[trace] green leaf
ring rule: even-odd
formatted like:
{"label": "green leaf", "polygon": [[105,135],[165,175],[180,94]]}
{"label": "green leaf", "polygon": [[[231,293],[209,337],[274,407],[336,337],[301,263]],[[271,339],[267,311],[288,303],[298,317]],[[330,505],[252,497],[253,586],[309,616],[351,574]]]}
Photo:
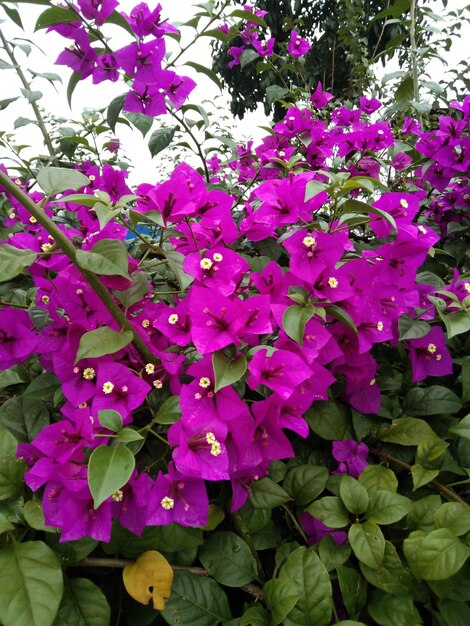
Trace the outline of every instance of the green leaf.
{"label": "green leaf", "polygon": [[0,101],[0,111],[1,111],[8,107],[11,103],[15,102],[18,98],[18,95],[17,97],[9,98],[1,100]]}
{"label": "green leaf", "polygon": [[145,438],[135,430],[131,428],[123,428],[119,433],[119,441],[125,443],[129,443],[139,441],[141,441]]}
{"label": "green leaf", "polygon": [[[283,98],[286,94],[290,93],[288,89],[279,85],[269,85],[266,89],[266,101],[269,108],[277,101]],[[243,56],[244,52],[242,55]]]}
{"label": "green leaf", "polygon": [[340,565],[336,569],[338,576],[338,580],[340,588],[342,601],[346,609],[348,616],[353,617],[357,617],[365,603],[367,594],[366,593],[366,587],[363,579],[357,571],[351,568]]}
{"label": "green leaf", "polygon": [[117,11],[114,11],[105,19],[105,23],[108,23],[116,25],[120,27],[133,37],[135,38],[136,36],[130,25],[126,19]]}
{"label": "green leaf", "polygon": [[40,398],[51,401],[57,389],[61,386],[61,383],[54,373],[46,372],[41,374],[34,379],[23,392],[23,397]]}
{"label": "green leaf", "polygon": [[409,107],[410,103],[413,99],[414,93],[413,78],[408,75],[403,80],[398,86],[395,92],[395,99],[398,104],[402,110],[406,110]]}
{"label": "green leaf", "polygon": [[107,410],[98,410],[98,419],[101,425],[102,426],[114,432],[121,432],[123,424],[122,418],[119,412],[111,409]]}
{"label": "green leaf", "polygon": [[55,617],[61,600],[63,589],[62,569],[58,558],[48,546],[39,541],[19,543],[13,542],[0,548],[0,619],[4,626],[51,626]]}
{"label": "green leaf", "polygon": [[265,477],[259,480],[255,481],[251,484],[252,490],[249,497],[250,501],[255,508],[268,509],[272,509],[277,507],[292,499],[287,492],[268,477]]}
{"label": "green leaf", "polygon": [[199,550],[199,558],[203,566],[214,579],[219,583],[229,587],[239,587],[252,581],[257,576],[256,572],[257,568],[255,560],[248,545],[239,537],[234,532],[221,531],[217,531],[209,534],[203,545]]}
{"label": "green leaf", "polygon": [[378,434],[378,438],[382,441],[400,444],[404,446],[417,446],[424,439],[428,439],[437,436],[428,424],[423,420],[407,417],[392,420],[391,426],[387,425],[381,428]]}
{"label": "green leaf", "polygon": [[[278,579],[269,581],[264,587],[268,607],[272,614],[274,626],[281,623],[285,626],[308,626],[314,624],[318,626],[326,626],[330,623],[332,608],[332,589],[329,574],[317,555],[312,548],[300,547],[291,553],[282,567]],[[279,603],[285,604],[280,612]],[[289,595],[285,598],[283,591],[287,591]],[[293,606],[286,613],[289,605]]]}
{"label": "green leaf", "polygon": [[407,517],[408,526],[411,531],[418,530],[427,532],[435,528],[434,521],[434,516],[441,505],[441,498],[437,495],[430,495],[413,502],[413,506]]}
{"label": "green leaf", "polygon": [[358,334],[357,328],[351,316],[347,312],[337,305],[330,304],[325,307],[328,314],[334,318],[342,323],[349,328],[356,334]]}
{"label": "green leaf", "polygon": [[342,528],[349,523],[349,517],[348,512],[342,503],[339,497],[331,496],[326,496],[312,503],[306,510],[311,515],[331,528]]}
{"label": "green leaf", "polygon": [[23,250],[12,246],[8,244],[2,244],[0,247],[0,282],[4,282],[9,281],[21,273],[27,267],[33,264],[36,259],[37,254],[31,250]]}
{"label": "green leaf", "polygon": [[434,516],[435,525],[439,528],[445,528],[457,536],[463,535],[470,531],[470,508],[462,503],[454,502],[444,503],[435,513]]}
{"label": "green leaf", "polygon": [[419,443],[416,454],[416,462],[423,466],[426,469],[437,469],[441,467],[444,460],[443,455],[448,447],[449,443],[437,437],[426,439],[424,439]]}
{"label": "green leaf", "polygon": [[121,94],[113,99],[109,105],[107,111],[106,120],[108,125],[114,133],[114,131],[120,114],[124,105],[126,94]]}
{"label": "green leaf", "polygon": [[128,253],[125,244],[121,241],[110,239],[104,239],[97,242],[90,251],[77,250],[76,255],[77,261],[80,267],[100,275],[112,275],[119,276],[131,280],[128,270]]}
{"label": "green leaf", "polygon": [[23,117],[19,117],[15,120],[14,125],[14,129],[17,129],[23,127],[32,123],[37,124],[38,123],[34,120],[27,118]]}
{"label": "green leaf", "polygon": [[242,353],[232,358],[225,355],[223,351],[213,352],[212,361],[215,377],[215,382],[214,391],[217,392],[223,388],[233,384],[242,378],[246,371],[247,367],[247,362],[246,358]]}
{"label": "green leaf", "polygon": [[461,374],[462,382],[462,402],[465,403],[470,401],[470,357],[465,357],[462,364],[462,370]]}
{"label": "green leaf", "polygon": [[[353,199],[347,199],[340,207],[349,213],[372,214],[377,216],[382,219],[386,220],[392,227],[395,231],[398,228],[393,217],[387,212],[376,207],[374,207],[364,202]],[[372,191],[374,190],[373,184],[371,184],[369,179],[355,181],[355,186],[351,188],[351,183],[354,182],[352,178],[345,182],[344,187],[348,189],[360,187],[365,187]]]}
{"label": "green leaf", "polygon": [[385,540],[381,530],[378,525],[370,521],[362,523],[356,523],[351,526],[348,533],[348,538],[353,551],[358,560],[373,569],[377,569],[383,564],[385,547]]}
{"label": "green leaf", "polygon": [[384,560],[382,565],[376,569],[360,563],[361,572],[369,583],[381,590],[396,595],[403,595],[412,591],[413,579],[405,569],[401,561],[393,544],[387,541],[385,545]]}
{"label": "green leaf", "polygon": [[9,431],[0,427],[0,501],[14,497],[20,494],[23,488],[23,474],[25,470],[24,463],[16,458],[17,441]]}
{"label": "green leaf", "polygon": [[329,535],[325,535],[321,540],[319,544],[318,549],[320,559],[329,572],[337,567],[337,566],[342,565],[347,561],[351,553],[351,549],[348,543],[336,544],[332,537]]}
{"label": "green leaf", "polygon": [[176,422],[180,419],[181,415],[181,411],[180,402],[179,396],[171,396],[165,400],[160,407],[157,413],[152,421],[155,423],[168,425]]}
{"label": "green leaf", "polygon": [[458,539],[447,527],[432,531],[423,537],[417,548],[414,558],[413,569],[417,573],[419,578],[426,580],[442,580],[448,578],[458,572],[470,555],[470,548]]}
{"label": "green leaf", "polygon": [[39,31],[37,30],[48,28],[53,25],[65,23],[76,22],[78,18],[76,13],[70,9],[58,6],[49,8],[39,15],[35,25],[34,31]]}
{"label": "green leaf", "polygon": [[236,17],[246,21],[254,23],[265,28],[268,27],[266,23],[263,19],[256,15],[251,11],[239,9],[235,9],[230,15],[230,17]]}
{"label": "green leaf", "polygon": [[458,424],[449,428],[449,431],[460,436],[461,437],[466,439],[470,439],[470,414],[466,415]]}
{"label": "green leaf", "polygon": [[108,327],[104,326],[103,327],[87,332],[80,338],[75,364],[83,358],[98,358],[105,355],[114,354],[131,343],[133,336],[132,331],[116,331]]}
{"label": "green leaf", "polygon": [[365,486],[368,491],[370,496],[379,489],[396,492],[398,487],[398,481],[394,472],[390,469],[382,465],[368,465],[361,473],[358,479],[361,484]]}
{"label": "green leaf", "polygon": [[24,382],[23,378],[19,375],[17,371],[16,366],[13,367],[6,370],[0,371],[0,391],[10,386],[20,384]]}
{"label": "green leaf", "polygon": [[18,26],[24,30],[20,15],[16,9],[9,7],[6,5],[2,3],[0,5],[11,20]]}
{"label": "green leaf", "polygon": [[442,320],[446,326],[447,338],[450,339],[456,336],[467,332],[470,328],[470,311],[459,311],[453,312],[447,315],[443,315],[438,311]]}
{"label": "green leaf", "polygon": [[194,575],[188,572],[176,571],[173,582],[171,595],[162,614],[166,622],[171,626],[214,626],[220,623],[224,623],[232,618],[227,598],[225,593],[213,579]]}
{"label": "green leaf", "polygon": [[67,101],[69,105],[70,108],[71,106],[72,96],[75,89],[78,83],[80,82],[81,78],[81,73],[75,71],[71,74],[67,87]]}
{"label": "green leaf", "polygon": [[0,535],[5,532],[9,531],[14,530],[14,526],[1,512],[0,515]]}
{"label": "green leaf", "polygon": [[126,119],[142,133],[143,139],[145,137],[152,126],[155,118],[139,113],[135,112],[130,112],[126,111],[122,113]]}
{"label": "green leaf", "polygon": [[366,518],[370,521],[379,524],[391,524],[397,522],[410,512],[413,503],[406,497],[390,491],[382,490],[377,490],[371,497],[369,506],[365,514]]}
{"label": "green leaf", "polygon": [[256,604],[246,610],[240,618],[237,626],[269,626],[270,622],[268,613],[264,607],[260,604]]}
{"label": "green leaf", "polygon": [[88,483],[94,502],[94,508],[96,509],[107,499],[127,483],[135,467],[135,459],[133,454],[128,448],[121,446],[114,447],[100,446],[94,449],[90,456],[88,467]]}
{"label": "green leaf", "polygon": [[100,227],[102,229],[117,215],[121,214],[122,210],[120,207],[112,209],[110,205],[105,204],[99,200],[95,202],[93,208],[97,216],[99,221]]}
{"label": "green leaf", "polygon": [[30,500],[25,503],[23,510],[23,515],[26,522],[32,529],[48,532],[52,532],[56,533],[57,529],[53,527],[47,526],[45,523],[44,514],[41,502],[33,500]]}
{"label": "green leaf", "polygon": [[398,326],[400,335],[399,339],[403,341],[405,340],[425,337],[431,331],[431,326],[423,320],[416,319],[407,314],[400,317],[398,321]]}
{"label": "green leaf", "polygon": [[222,89],[222,84],[217,75],[214,71],[207,67],[193,61],[187,61],[183,64],[189,66],[198,72],[204,74],[214,82],[221,91]]}
{"label": "green leaf", "polygon": [[155,130],[152,134],[149,140],[148,146],[152,157],[156,156],[168,146],[169,146],[173,138],[176,131],[176,127],[164,127]]}
{"label": "green leaf", "polygon": [[375,623],[381,626],[416,626],[422,623],[420,616],[413,603],[413,598],[412,594],[396,596],[377,590],[368,601],[368,611]]}
{"label": "green leaf", "polygon": [[101,589],[90,580],[82,578],[75,578],[71,579],[65,579],[64,592],[57,616],[52,626],[109,626],[111,615],[110,607]]}
{"label": "green leaf", "polygon": [[240,56],[240,68],[242,69],[255,60],[259,58],[258,54],[255,50],[251,48],[248,48],[244,50]]}
{"label": "green leaf", "polygon": [[440,470],[426,469],[421,464],[416,464],[411,467],[411,471],[413,482],[413,491],[415,491],[419,488],[427,484],[438,476]]}
{"label": "green leaf", "polygon": [[287,308],[283,315],[282,324],[283,328],[287,335],[301,346],[303,341],[305,326],[310,319],[315,315],[315,309],[310,303],[305,306],[300,306],[294,305]]}
{"label": "green leaf", "polygon": [[28,101],[30,103],[35,102],[41,99],[43,95],[42,92],[38,91],[34,91],[29,89],[22,88],[21,91],[23,95]]}
{"label": "green leaf", "polygon": [[448,415],[452,415],[456,413],[460,410],[462,405],[460,399],[452,390],[442,386],[434,385],[426,388],[414,388],[409,391],[405,397],[404,408],[405,412],[410,415],[437,415],[441,414]]}
{"label": "green leaf", "polygon": [[185,258],[182,254],[176,251],[172,250],[170,251],[165,251],[165,256],[173,272],[174,272],[180,286],[181,291],[185,291],[192,283],[194,281],[194,277],[186,273],[183,268],[183,262]]}
{"label": "green leaf", "polygon": [[329,475],[327,468],[318,466],[308,465],[300,465],[289,470],[283,482],[283,487],[292,497],[297,505],[304,506],[308,504],[314,500],[324,491]]}
{"label": "green leaf", "polygon": [[43,402],[30,398],[24,398],[19,396],[8,399],[4,404],[0,406],[0,425],[8,429],[19,442],[31,442],[42,429],[49,424],[49,412],[46,406]]}
{"label": "green leaf", "polygon": [[37,183],[46,194],[54,195],[70,189],[75,190],[90,184],[89,178],[77,170],[55,167],[45,167],[40,169],[37,175]]}
{"label": "green leaf", "polygon": [[161,552],[176,552],[184,550],[194,549],[203,543],[203,531],[197,528],[191,528],[182,526],[176,523],[163,526],[147,526],[139,537],[130,531],[116,524],[113,529],[110,543],[102,544],[102,548],[105,553],[112,555],[120,554],[127,558],[135,559],[147,550],[157,550]]}
{"label": "green leaf", "polygon": [[305,416],[310,427],[314,433],[323,439],[331,441],[351,438],[353,434],[350,423],[348,412],[345,406],[332,400],[326,401],[318,401],[313,404],[311,408],[307,410]]}
{"label": "green leaf", "polygon": [[345,473],[341,478],[340,483],[340,497],[349,512],[356,514],[360,514],[365,512],[369,505],[369,497],[366,488],[357,480]]}

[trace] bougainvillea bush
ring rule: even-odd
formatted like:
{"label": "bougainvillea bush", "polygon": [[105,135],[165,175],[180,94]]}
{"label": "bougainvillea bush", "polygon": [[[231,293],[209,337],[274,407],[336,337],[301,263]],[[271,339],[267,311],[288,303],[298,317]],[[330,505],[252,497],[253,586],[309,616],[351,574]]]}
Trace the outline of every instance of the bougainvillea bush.
{"label": "bougainvillea bush", "polygon": [[[79,0],[58,6],[48,2],[36,25],[64,38],[64,50],[55,62],[70,68],[69,98],[79,82],[121,81],[124,93],[80,129],[68,133],[40,110],[23,70],[19,70],[50,156],[19,160],[1,167],[0,324],[0,622],[6,626],[199,625],[311,625],[452,626],[470,623],[470,510],[466,502],[470,481],[470,417],[464,409],[470,398],[470,277],[466,263],[470,200],[470,95],[430,115],[390,115],[370,93],[342,105],[320,83],[312,93],[291,88],[285,115],[260,141],[234,144],[228,136],[214,148],[208,115],[192,95],[196,82],[187,75],[188,66],[218,81],[210,70],[183,56],[189,46],[168,52],[167,40],[179,41],[179,30],[164,19],[163,9],[140,4],[126,14],[112,1]],[[293,30],[282,51],[275,55],[262,10],[204,3],[188,24],[197,35],[220,38],[230,49],[232,67],[254,61],[300,76],[309,43]],[[157,159],[165,159],[165,148],[178,140],[182,156],[169,177],[129,186],[116,124],[128,122],[147,133],[156,117],[170,111],[175,126],[160,125],[151,135],[150,148]],[[2,36],[5,64],[16,67],[16,47]],[[120,26],[126,43],[114,46],[105,28]],[[288,87],[273,84],[270,96],[282,102]],[[186,162],[184,134],[200,161]],[[9,18],[22,25],[16,8],[4,6]],[[235,36],[245,45],[229,46]]]}

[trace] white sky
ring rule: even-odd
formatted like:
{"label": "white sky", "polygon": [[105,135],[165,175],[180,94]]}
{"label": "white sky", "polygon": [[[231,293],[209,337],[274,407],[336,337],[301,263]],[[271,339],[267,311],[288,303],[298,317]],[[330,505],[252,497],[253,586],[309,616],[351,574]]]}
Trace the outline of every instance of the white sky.
{"label": "white sky", "polygon": [[[19,4],[19,9],[25,28],[25,34],[7,19],[0,27],[9,40],[15,37],[27,37],[36,43],[46,52],[45,56],[35,49],[27,59],[21,52],[16,53],[23,66],[41,72],[53,72],[62,76],[63,86],[56,83],[59,93],[55,92],[51,85],[42,79],[35,79],[32,88],[43,92],[44,96],[37,104],[58,116],[80,118],[82,108],[89,107],[98,109],[107,105],[113,97],[125,91],[122,84],[118,85],[107,82],[92,86],[91,77],[79,83],[74,93],[72,113],[67,105],[65,91],[70,74],[69,68],[53,65],[54,61],[68,42],[54,32],[46,35],[45,31],[33,32],[35,21],[45,7]],[[156,182],[155,160],[164,157],[164,152],[152,161],[145,142],[138,131],[131,131],[123,125],[117,125],[115,134],[121,139],[126,153],[135,167],[130,179],[135,184],[142,182]],[[268,124],[261,110],[254,114],[247,115],[243,121],[235,120],[237,139],[250,137],[258,139],[266,134],[256,126]],[[162,14],[172,22],[180,22],[188,20],[194,12],[193,3],[185,0],[159,0],[163,8]],[[25,99],[21,98],[0,113],[0,128],[13,131],[13,121],[20,116],[34,118]],[[213,82],[201,75],[197,75],[198,88],[190,95],[189,102],[200,103],[205,99],[213,100],[218,91]],[[2,81],[0,89],[0,99],[17,96],[19,92],[20,83],[13,70],[2,70]],[[34,153],[42,142],[39,130],[32,124],[14,131],[16,142],[36,146]],[[210,67],[211,62],[209,38],[201,38],[186,58]],[[468,55],[468,41],[470,30],[467,23],[465,36],[455,44],[449,63],[453,64]],[[130,42],[128,36],[118,27],[110,26],[109,33],[113,35],[110,46],[117,48]],[[449,0],[448,9],[455,9],[467,6],[470,12],[469,0]],[[123,0],[118,9],[128,13],[138,0]],[[443,69],[440,63],[436,63],[431,69],[434,81],[443,76]],[[428,5],[439,15],[441,9],[441,1],[435,0]],[[190,68],[182,68],[179,73],[195,76]],[[188,40],[189,30],[183,28],[183,42]],[[149,6],[154,7],[157,1],[149,1]],[[175,43],[168,39],[167,48]],[[2,51],[1,58],[8,60]],[[0,10],[0,20],[5,14]],[[171,117],[167,124],[173,124]]]}

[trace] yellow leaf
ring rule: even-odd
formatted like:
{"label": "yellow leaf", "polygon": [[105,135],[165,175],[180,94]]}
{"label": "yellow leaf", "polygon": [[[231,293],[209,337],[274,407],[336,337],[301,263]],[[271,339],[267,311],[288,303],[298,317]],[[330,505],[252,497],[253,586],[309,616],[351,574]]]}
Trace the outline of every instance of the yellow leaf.
{"label": "yellow leaf", "polygon": [[125,566],[123,573],[123,579],[124,585],[129,595],[142,604],[147,605],[152,597],[153,600],[153,607],[157,610],[163,610],[165,606],[165,601],[170,597],[173,578],[173,569],[166,559],[158,551],[153,550],[145,552],[139,556],[135,563]]}

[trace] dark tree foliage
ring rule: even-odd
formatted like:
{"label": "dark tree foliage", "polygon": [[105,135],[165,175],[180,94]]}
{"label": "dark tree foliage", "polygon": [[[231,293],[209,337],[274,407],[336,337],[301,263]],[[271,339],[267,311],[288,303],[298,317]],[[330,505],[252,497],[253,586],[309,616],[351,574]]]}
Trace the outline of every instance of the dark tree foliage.
{"label": "dark tree foliage", "polygon": [[[255,7],[269,12],[265,19],[276,42],[287,40],[292,26],[313,45],[305,58],[304,77],[309,87],[314,87],[319,80],[327,90],[344,99],[355,96],[364,87],[365,75],[369,61],[390,47],[394,48],[398,44],[406,44],[407,34],[402,22],[384,25],[386,17],[373,21],[374,17],[389,6],[388,0],[275,0],[257,0]],[[275,74],[269,70],[258,74],[256,62],[246,65],[243,69],[239,66],[229,69],[228,64],[230,57],[228,47],[242,45],[241,38],[235,38],[228,46],[221,43],[214,44],[213,68],[225,82],[231,96],[231,112],[242,119],[247,111],[254,110],[261,101],[264,105],[266,114],[270,113],[271,106],[266,100],[266,87],[276,82]],[[281,106],[277,102],[274,113],[275,119],[282,114]],[[244,0],[234,0],[242,5]]]}

